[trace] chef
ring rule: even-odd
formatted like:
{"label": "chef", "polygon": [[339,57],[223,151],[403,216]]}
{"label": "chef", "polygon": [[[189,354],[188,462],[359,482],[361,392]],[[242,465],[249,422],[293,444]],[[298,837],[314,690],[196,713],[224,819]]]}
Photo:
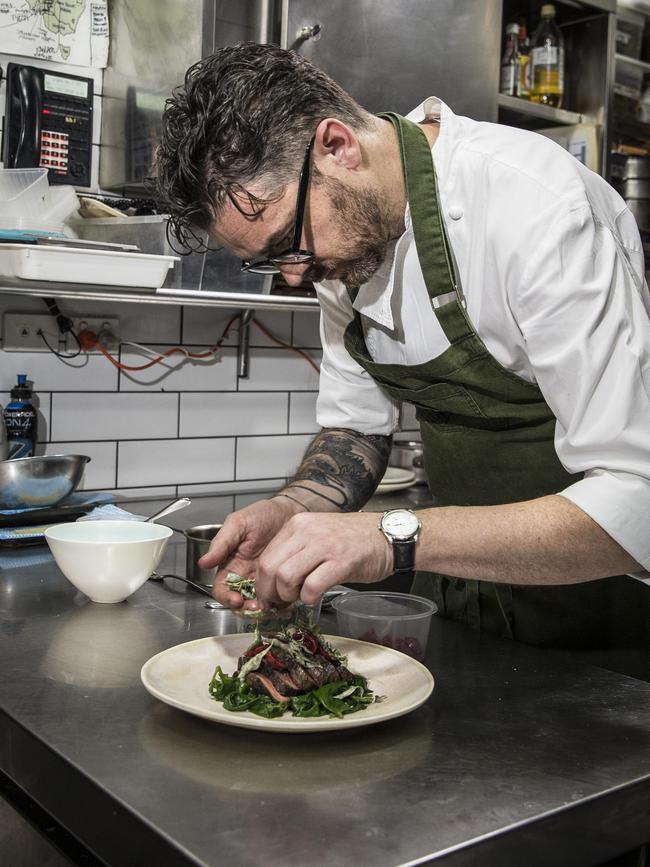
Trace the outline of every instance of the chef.
{"label": "chef", "polygon": [[[293,478],[277,495],[230,514],[200,566],[220,566],[214,595],[231,607],[314,601],[335,583],[380,581],[394,572],[403,575],[404,588],[434,599],[442,615],[527,644],[569,650],[615,670],[650,679],[650,588],[642,582],[650,566],[650,307],[639,231],[623,200],[599,177],[542,135],[458,116],[440,100],[431,96],[405,118],[393,113],[371,115],[304,57],[269,45],[241,44],[223,49],[192,67],[166,109],[157,161],[159,194],[181,241],[199,228],[240,257],[246,270],[281,273],[290,286],[313,280],[321,307],[322,360],[317,415],[321,427]],[[380,516],[359,511],[383,476],[403,404],[413,404],[421,430],[428,481],[438,506],[416,512],[398,509]],[[257,578],[259,602],[245,601],[224,584],[227,571]]]}

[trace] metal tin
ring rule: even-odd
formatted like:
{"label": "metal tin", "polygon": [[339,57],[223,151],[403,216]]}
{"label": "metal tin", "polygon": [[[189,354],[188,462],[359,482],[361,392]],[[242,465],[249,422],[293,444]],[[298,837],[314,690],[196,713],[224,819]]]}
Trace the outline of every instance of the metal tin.
{"label": "metal tin", "polygon": [[199,568],[197,560],[209,551],[210,544],[223,525],[213,525],[195,526],[184,531],[186,542],[186,576],[190,579],[211,587],[213,583],[216,568],[207,570]]}

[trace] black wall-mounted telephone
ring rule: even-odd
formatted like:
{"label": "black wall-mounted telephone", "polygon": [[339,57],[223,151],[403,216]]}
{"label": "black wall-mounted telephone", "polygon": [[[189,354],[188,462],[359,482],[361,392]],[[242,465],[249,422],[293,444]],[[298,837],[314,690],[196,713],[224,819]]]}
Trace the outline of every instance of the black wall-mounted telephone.
{"label": "black wall-mounted telephone", "polygon": [[50,184],[70,184],[78,186],[90,186],[91,167],[93,80],[61,73],[52,73],[40,68],[9,63],[7,69],[3,162],[6,168],[47,167]]}

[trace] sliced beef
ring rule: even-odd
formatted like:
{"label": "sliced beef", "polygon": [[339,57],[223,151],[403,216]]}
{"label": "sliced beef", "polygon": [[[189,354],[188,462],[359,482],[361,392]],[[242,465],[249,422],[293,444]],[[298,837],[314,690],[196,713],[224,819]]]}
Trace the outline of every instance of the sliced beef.
{"label": "sliced beef", "polygon": [[276,658],[286,665],[287,670],[300,692],[305,692],[310,691],[318,685],[313,677],[311,677],[308,669],[301,665],[287,652],[275,647],[274,651]]}
{"label": "sliced beef", "polygon": [[325,668],[320,666],[317,668],[310,669],[310,675],[314,682],[315,687],[319,687],[324,685],[328,682],[327,675]]}
{"label": "sliced beef", "polygon": [[[274,645],[271,651],[263,660],[258,670],[249,673],[245,679],[257,693],[268,695],[276,701],[288,701],[290,697],[307,692],[331,682],[344,682],[352,679],[352,674],[328,653],[316,653],[313,658],[315,664],[308,667],[300,664],[288,652]],[[252,657],[240,656],[238,671]]]}
{"label": "sliced beef", "polygon": [[337,672],[341,681],[347,681],[352,680],[354,676],[345,666],[341,664],[336,665]]}
{"label": "sliced beef", "polygon": [[289,672],[281,671],[274,671],[272,679],[278,690],[281,694],[289,696],[297,695],[303,692],[294,681]]}
{"label": "sliced beef", "polygon": [[318,685],[318,681],[313,675],[311,670],[295,662],[288,668],[292,678],[299,686],[302,692],[307,692],[312,690]]}
{"label": "sliced beef", "polygon": [[344,680],[342,673],[339,666],[329,662],[325,664],[326,675],[328,679],[327,682],[331,682]]}
{"label": "sliced beef", "polygon": [[301,691],[293,680],[288,672],[278,670],[271,666],[263,663],[257,672],[268,678],[280,694],[286,696],[298,695]]}
{"label": "sliced beef", "polygon": [[256,670],[246,675],[245,680],[251,686],[253,690],[259,694],[271,697],[274,701],[286,703],[290,700],[290,697],[281,694],[273,683],[270,678]]}

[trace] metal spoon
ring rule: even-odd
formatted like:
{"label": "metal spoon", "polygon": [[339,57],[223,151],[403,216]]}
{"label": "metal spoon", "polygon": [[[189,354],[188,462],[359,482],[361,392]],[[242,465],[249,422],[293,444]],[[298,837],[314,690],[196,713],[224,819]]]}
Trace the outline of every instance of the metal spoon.
{"label": "metal spoon", "polygon": [[170,578],[183,582],[199,592],[212,598],[212,594],[211,589],[204,585],[195,582],[184,576],[171,573],[161,575],[154,571],[149,577],[149,580],[161,581],[165,579]]}
{"label": "metal spoon", "polygon": [[175,500],[153,515],[151,517],[147,518],[145,522],[154,522],[158,519],[169,514],[181,509],[185,508],[191,504],[191,500],[185,497]]}

